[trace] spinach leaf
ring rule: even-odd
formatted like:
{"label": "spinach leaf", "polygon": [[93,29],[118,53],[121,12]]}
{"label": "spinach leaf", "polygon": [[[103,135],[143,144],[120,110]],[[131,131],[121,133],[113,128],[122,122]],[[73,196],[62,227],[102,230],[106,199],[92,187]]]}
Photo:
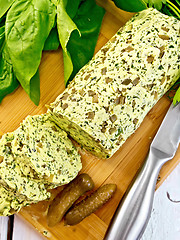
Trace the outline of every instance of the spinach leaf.
{"label": "spinach leaf", "polygon": [[52,29],[48,37],[45,42],[44,49],[42,50],[48,51],[53,50],[57,50],[60,44],[57,30],[57,27],[56,27],[52,28]]}
{"label": "spinach leaf", "polygon": [[12,92],[16,89],[19,84],[13,72],[13,68],[12,65],[11,60],[8,53],[7,48],[5,44],[5,26],[1,26],[0,29],[0,103],[4,97],[8,94]]}
{"label": "spinach leaf", "polygon": [[166,1],[167,0],[132,0],[125,0],[127,1],[121,0],[113,0],[113,1],[117,7],[121,8],[123,10],[131,12],[137,12],[145,9],[149,7],[153,7],[159,10],[162,8],[163,2],[165,5]]}
{"label": "spinach leaf", "polygon": [[40,83],[39,68],[36,73],[32,78],[30,82],[30,99],[36,104],[34,105],[38,105],[40,100]]}
{"label": "spinach leaf", "polygon": [[0,7],[1,5],[0,10],[0,18],[4,15],[11,6],[12,4],[15,0],[0,0]]}
{"label": "spinach leaf", "polygon": [[148,5],[148,7],[153,7],[157,9],[157,10],[161,10],[163,3],[166,3],[166,0],[146,0]]}
{"label": "spinach leaf", "polygon": [[64,81],[67,86],[68,81],[72,79],[79,69],[84,65],[92,58],[97,40],[99,32],[103,17],[105,12],[103,8],[97,6],[95,0],[79,0],[75,2],[72,0],[60,0],[57,6],[57,24],[60,42],[63,50],[64,70]]}
{"label": "spinach leaf", "polygon": [[0,18],[0,27],[4,26],[5,24],[5,20],[6,16],[4,14],[4,16]]}
{"label": "spinach leaf", "polygon": [[[51,30],[54,25],[56,10],[54,4],[49,0],[16,0],[11,7],[8,12],[6,18],[5,31],[6,41],[8,49],[13,66],[15,74],[24,89],[31,98],[37,90],[34,88],[35,84],[31,84],[31,80],[36,73],[38,69],[41,59],[43,47],[46,40]],[[36,100],[32,99],[33,101],[37,103],[38,96]]]}
{"label": "spinach leaf", "polygon": [[72,32],[71,36],[67,45],[68,52],[70,53],[71,59],[73,63],[73,71],[71,75],[69,80],[72,80],[75,75],[79,70],[81,68],[93,57],[94,51],[97,41],[102,21],[105,11],[105,10],[97,5],[96,4],[94,0],[85,0],[87,1],[82,1],[75,16],[73,20],[77,26],[81,34],[80,36],[77,31]]}
{"label": "spinach leaf", "polygon": [[5,41],[5,26],[1,26],[3,27],[0,27],[0,53],[2,51],[3,45]]}
{"label": "spinach leaf", "polygon": [[70,38],[71,33],[75,30],[79,32],[79,31],[76,25],[72,20],[67,13],[66,9],[67,3],[68,0],[59,0],[58,4],[57,5],[57,25],[60,43],[63,50],[64,69],[64,73],[65,83],[67,82],[73,70],[73,65],[70,54],[69,53],[67,50],[67,44]]}
{"label": "spinach leaf", "polygon": [[175,94],[175,95],[173,99],[173,103],[174,105],[178,102],[180,102],[180,87],[179,87]]}
{"label": "spinach leaf", "polygon": [[123,1],[125,0],[112,0],[115,4],[115,5],[123,10],[131,12],[137,12],[149,7],[153,7],[165,14],[176,17],[176,18],[180,19],[180,1],[178,0],[135,0],[133,1],[129,0]]}
{"label": "spinach leaf", "polygon": [[113,1],[117,7],[125,11],[133,12],[137,12],[147,8],[147,1],[145,0],[132,0],[134,1],[130,0],[113,0]]}
{"label": "spinach leaf", "polygon": [[0,55],[0,103],[4,97],[8,94],[12,92],[18,87],[19,83],[16,78],[14,74],[13,69],[12,63],[10,58],[8,52],[6,45],[5,44]]}
{"label": "spinach leaf", "polygon": [[66,5],[66,9],[67,13],[72,20],[74,18],[76,14],[80,4],[82,1],[83,0],[78,0],[74,1],[68,0]]}

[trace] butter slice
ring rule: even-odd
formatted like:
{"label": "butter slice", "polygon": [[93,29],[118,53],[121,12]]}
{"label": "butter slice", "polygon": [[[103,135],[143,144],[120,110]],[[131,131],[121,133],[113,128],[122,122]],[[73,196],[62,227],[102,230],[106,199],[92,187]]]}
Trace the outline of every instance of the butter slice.
{"label": "butter slice", "polygon": [[22,207],[27,206],[32,202],[29,201],[24,199],[24,200],[18,198],[14,193],[15,192],[10,191],[10,190],[5,188],[4,186],[0,185],[0,216],[8,216],[14,214],[14,213],[19,211]]}
{"label": "butter slice", "polygon": [[25,119],[21,125],[14,133],[16,137],[15,138],[12,144],[14,152],[19,156],[24,156],[26,160],[26,165],[30,167],[34,172],[35,175],[44,180],[44,182],[48,183],[51,185],[58,186],[63,185],[68,183],[75,178],[82,167],[81,159],[79,154],[77,150],[73,145],[71,141],[67,136],[67,133],[61,129],[49,118],[49,114],[43,114],[41,115],[29,116]]}
{"label": "butter slice", "polygon": [[50,193],[48,193],[46,188],[44,184],[40,181],[37,179],[33,179],[24,175],[18,163],[17,156],[13,155],[12,147],[11,143],[14,138],[14,134],[12,133],[8,133],[3,135],[0,141],[0,156],[1,160],[0,165],[0,172],[1,184],[7,187],[11,191],[23,196],[29,200],[36,202],[39,201],[47,199],[50,197]]}

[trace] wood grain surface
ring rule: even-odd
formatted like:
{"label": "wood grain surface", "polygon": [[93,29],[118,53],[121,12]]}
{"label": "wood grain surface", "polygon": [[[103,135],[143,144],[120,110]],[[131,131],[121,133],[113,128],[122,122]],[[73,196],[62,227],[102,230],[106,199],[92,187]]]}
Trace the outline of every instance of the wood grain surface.
{"label": "wood grain surface", "polygon": [[[86,172],[91,176],[95,183],[95,188],[106,183],[117,183],[117,191],[113,198],[107,204],[77,225],[72,227],[68,226],[64,226],[64,221],[61,222],[53,228],[49,228],[46,223],[46,215],[49,202],[45,201],[22,209],[18,215],[31,224],[45,237],[52,240],[63,239],[80,240],[84,239],[89,240],[98,240],[103,239],[105,232],[119,202],[131,181],[141,166],[146,156],[151,142],[171,103],[168,98],[164,95],[147,115],[140,127],[110,159],[104,160],[98,159],[85,151],[81,150],[83,168],[81,172]],[[47,111],[45,105],[53,102],[58,95],[64,90],[63,64],[62,52],[60,48],[58,51],[50,52],[44,52],[42,58],[40,67],[41,89],[41,97],[39,107],[35,106],[29,99],[27,95],[20,86],[16,91],[5,98],[0,106],[0,132],[6,132],[15,130],[23,119],[28,115],[40,114]],[[98,3],[106,8],[107,12],[104,18],[101,30],[95,52],[99,50],[133,14],[122,11],[118,9],[108,0],[98,0]],[[159,186],[180,161],[180,148],[174,159],[164,165],[160,173],[159,179],[157,183],[157,187]],[[60,188],[53,191],[56,195]]]}

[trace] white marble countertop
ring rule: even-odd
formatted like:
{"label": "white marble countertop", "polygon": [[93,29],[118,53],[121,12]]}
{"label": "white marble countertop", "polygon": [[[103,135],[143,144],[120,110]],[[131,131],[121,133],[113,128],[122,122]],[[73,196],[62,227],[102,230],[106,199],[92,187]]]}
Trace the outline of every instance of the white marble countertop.
{"label": "white marble countertop", "polygon": [[[151,217],[147,227],[144,234],[140,240],[180,240],[180,163],[168,177],[160,187],[156,190],[155,195]],[[45,239],[30,226],[17,216],[15,214],[13,232],[12,240],[40,240]],[[7,240],[7,228],[8,218],[4,217],[0,217],[0,240]]]}

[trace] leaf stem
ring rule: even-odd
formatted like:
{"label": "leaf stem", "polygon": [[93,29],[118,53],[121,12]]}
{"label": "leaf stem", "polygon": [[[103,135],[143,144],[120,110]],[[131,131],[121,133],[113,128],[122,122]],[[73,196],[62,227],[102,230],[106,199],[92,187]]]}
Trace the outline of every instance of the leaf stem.
{"label": "leaf stem", "polygon": [[180,9],[170,1],[168,0],[166,0],[168,6],[178,17],[179,19],[180,17]]}
{"label": "leaf stem", "polygon": [[175,0],[175,2],[176,2],[179,7],[180,5],[180,4],[179,0]]}

